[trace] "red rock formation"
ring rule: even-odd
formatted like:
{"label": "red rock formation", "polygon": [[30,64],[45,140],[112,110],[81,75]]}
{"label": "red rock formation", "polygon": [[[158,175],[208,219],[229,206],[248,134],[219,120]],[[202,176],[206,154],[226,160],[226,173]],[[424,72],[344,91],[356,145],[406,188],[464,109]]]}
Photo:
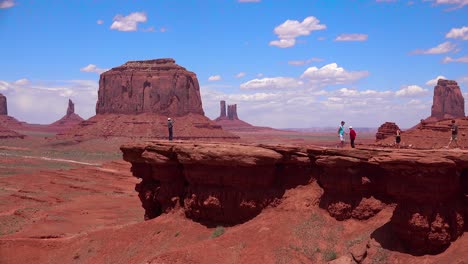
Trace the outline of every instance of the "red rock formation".
{"label": "red rock formation", "polygon": [[60,133],[66,131],[82,122],[85,120],[74,112],[74,103],[69,99],[67,111],[65,116],[53,123],[49,125],[48,124],[48,128],[52,130]]}
{"label": "red rock formation", "polygon": [[70,100],[72,99],[69,99],[67,111],[66,116],[69,116],[75,113],[74,107],[74,103]]}
{"label": "red rock formation", "polygon": [[227,105],[227,116],[226,113],[226,103],[223,99],[220,103],[220,116],[215,119],[216,124],[220,125],[224,129],[230,131],[236,131],[240,132],[241,131],[245,132],[250,131],[248,132],[259,131],[264,131],[266,130],[271,131],[274,129],[267,127],[260,127],[254,126],[238,118],[237,109],[237,104]]}
{"label": "red rock formation", "polygon": [[228,105],[228,119],[231,120],[237,120],[239,119],[237,113],[237,104],[232,104],[234,105]]}
{"label": "red rock formation", "polygon": [[128,114],[155,113],[172,117],[186,115],[190,113],[195,114],[204,115],[199,89],[198,81],[195,74],[176,64],[174,59],[155,59],[157,60],[135,61],[130,61],[121,66],[112,69],[102,74],[99,83],[98,101],[96,105],[96,114]]}
{"label": "red rock formation", "polygon": [[218,118],[226,118],[226,102],[223,100],[221,100],[220,103],[220,117]]}
{"label": "red rock formation", "polygon": [[460,118],[465,117],[465,113],[464,98],[461,92],[461,90],[456,81],[439,79],[437,84],[434,89],[434,93],[433,102],[431,113],[431,117],[437,119],[437,120],[455,118]]}
{"label": "red rock formation", "polygon": [[7,106],[7,99],[4,95],[0,93],[0,115],[8,115]]}
{"label": "red rock formation", "polygon": [[396,131],[400,128],[393,122],[386,122],[380,126],[376,134],[376,140],[380,140],[384,139],[388,137],[393,137],[396,135]]}
{"label": "red rock formation", "polygon": [[178,143],[152,142],[141,144],[128,144],[121,147],[125,160],[131,162],[133,175],[143,180],[136,187],[146,213],[146,218],[153,218],[174,208],[182,208],[186,216],[202,223],[215,224],[235,224],[244,222],[254,217],[266,206],[279,203],[285,189],[310,182],[315,178],[324,191],[319,205],[340,221],[350,218],[363,219],[371,218],[389,203],[398,204],[389,224],[409,252],[416,254],[436,253],[445,249],[464,232],[468,204],[465,200],[468,193],[468,156],[463,152],[431,151],[396,151],[327,149],[314,147],[306,147],[212,143]]}
{"label": "red rock formation", "polygon": [[1,125],[0,126],[0,139],[5,138],[21,138],[21,139],[25,137],[25,136],[15,131],[9,129]]}

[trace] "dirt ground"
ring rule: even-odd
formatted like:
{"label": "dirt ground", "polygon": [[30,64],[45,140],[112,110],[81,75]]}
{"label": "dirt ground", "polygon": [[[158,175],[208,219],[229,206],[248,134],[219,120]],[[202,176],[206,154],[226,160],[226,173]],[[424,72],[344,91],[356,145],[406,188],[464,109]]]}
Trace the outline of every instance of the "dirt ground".
{"label": "dirt ground", "polygon": [[[123,162],[119,147],[129,139],[97,139],[81,142],[70,140],[53,140],[46,138],[49,134],[30,134],[25,139],[0,140],[0,263],[325,263],[344,256],[349,256],[351,251],[367,248],[365,263],[468,263],[468,240],[466,233],[441,254],[435,255],[414,256],[395,246],[395,238],[387,225],[394,208],[390,204],[375,217],[364,221],[353,220],[337,221],[317,206],[323,190],[315,183],[288,190],[279,205],[266,208],[256,217],[245,223],[230,227],[221,226],[210,228],[187,219],[182,212],[177,210],[148,221],[143,220],[144,213],[134,185],[140,181],[130,174],[130,164]],[[309,144],[336,147],[337,137],[332,133],[301,133],[295,132],[275,133],[237,132],[243,142]],[[363,146],[374,141],[374,134],[358,135],[357,146]]]}

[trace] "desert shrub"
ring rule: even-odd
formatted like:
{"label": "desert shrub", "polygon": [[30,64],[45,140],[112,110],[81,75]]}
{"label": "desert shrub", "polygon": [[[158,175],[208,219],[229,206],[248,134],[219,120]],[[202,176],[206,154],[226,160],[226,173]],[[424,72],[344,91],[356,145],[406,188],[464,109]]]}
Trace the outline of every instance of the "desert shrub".
{"label": "desert shrub", "polygon": [[323,258],[325,261],[329,261],[333,260],[337,258],[337,255],[335,251],[331,250],[325,250],[323,253]]}
{"label": "desert shrub", "polygon": [[213,232],[211,236],[211,238],[215,238],[221,236],[223,233],[224,235],[225,230],[224,227],[220,226],[218,226]]}

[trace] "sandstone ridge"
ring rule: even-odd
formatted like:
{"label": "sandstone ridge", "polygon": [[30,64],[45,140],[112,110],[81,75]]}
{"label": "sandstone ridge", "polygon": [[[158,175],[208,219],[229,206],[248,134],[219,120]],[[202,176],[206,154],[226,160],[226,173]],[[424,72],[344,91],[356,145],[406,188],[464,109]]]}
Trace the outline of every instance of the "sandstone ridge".
{"label": "sandstone ridge", "polygon": [[353,218],[362,220],[371,218],[389,204],[396,204],[390,225],[408,252],[420,254],[441,252],[465,232],[468,207],[468,152],[402,150],[398,152],[386,150],[347,150],[277,145],[256,145],[228,143],[171,143],[155,141],[137,144],[128,144],[121,147],[124,159],[132,164],[132,174],[142,180],[136,187],[145,212],[145,218],[150,219],[180,207],[188,218],[207,224],[240,224],[256,216],[266,207],[280,203],[286,189],[316,181],[324,190],[319,206],[326,210],[339,221]]}

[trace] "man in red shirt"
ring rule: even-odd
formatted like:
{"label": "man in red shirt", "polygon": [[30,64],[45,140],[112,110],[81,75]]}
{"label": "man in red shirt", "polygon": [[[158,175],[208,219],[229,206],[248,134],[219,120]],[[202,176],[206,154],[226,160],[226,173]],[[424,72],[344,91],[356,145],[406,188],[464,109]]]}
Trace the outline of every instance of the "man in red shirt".
{"label": "man in red shirt", "polygon": [[349,133],[351,145],[352,148],[355,148],[355,146],[354,142],[356,138],[356,133],[353,128],[354,127],[350,126],[349,127],[350,132]]}

